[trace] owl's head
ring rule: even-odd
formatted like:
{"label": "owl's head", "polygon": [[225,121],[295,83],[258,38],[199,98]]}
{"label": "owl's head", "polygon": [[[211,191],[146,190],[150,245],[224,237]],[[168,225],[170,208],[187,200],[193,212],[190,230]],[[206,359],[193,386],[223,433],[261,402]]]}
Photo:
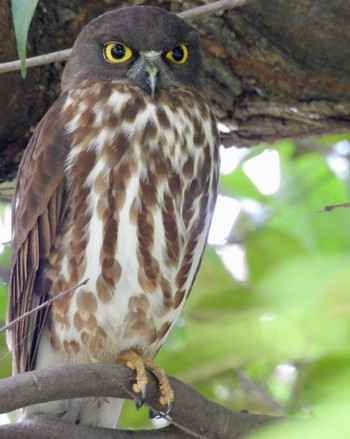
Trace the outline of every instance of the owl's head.
{"label": "owl's head", "polygon": [[193,27],[172,13],[160,8],[141,6],[120,9],[107,13],[93,20],[82,30],[73,47],[72,53],[67,63],[62,80],[62,91],[78,86],[80,82],[86,79],[98,81],[124,80],[143,89],[153,97],[162,90],[169,89],[175,85],[188,85],[197,88],[201,87],[203,72],[197,32]]}

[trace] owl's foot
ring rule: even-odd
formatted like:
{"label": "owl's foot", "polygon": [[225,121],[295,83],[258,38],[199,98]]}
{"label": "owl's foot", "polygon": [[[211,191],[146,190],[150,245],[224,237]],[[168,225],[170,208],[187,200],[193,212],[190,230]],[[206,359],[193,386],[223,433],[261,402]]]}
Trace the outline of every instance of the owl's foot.
{"label": "owl's foot", "polygon": [[136,372],[136,382],[133,386],[133,390],[137,393],[141,393],[141,402],[136,404],[138,411],[144,403],[146,397],[148,380],[146,370],[152,373],[157,379],[159,384],[160,396],[159,400],[162,405],[167,407],[166,411],[160,413],[161,418],[167,416],[171,410],[174,398],[174,393],[171,387],[168,379],[163,369],[153,363],[151,359],[142,357],[134,351],[131,350],[122,352],[118,357],[117,362],[124,364]]}

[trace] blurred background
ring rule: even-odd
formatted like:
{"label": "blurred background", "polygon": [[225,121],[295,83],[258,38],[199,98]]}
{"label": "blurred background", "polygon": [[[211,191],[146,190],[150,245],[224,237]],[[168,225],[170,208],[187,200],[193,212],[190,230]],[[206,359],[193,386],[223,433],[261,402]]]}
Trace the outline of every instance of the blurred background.
{"label": "blurred background", "polygon": [[[256,413],[297,416],[292,425],[282,425],[255,438],[345,438],[350,426],[347,414],[350,397],[349,367],[350,353],[350,297],[349,293],[350,273],[350,210],[346,206],[325,210],[325,207],[348,202],[350,197],[350,134],[343,134],[298,141],[286,140],[250,148],[221,148],[222,167],[218,199],[209,237],[209,242],[198,278],[182,315],[157,357],[156,361],[170,374],[194,387],[209,398],[234,410],[246,410]],[[0,310],[1,326],[5,325],[5,317],[10,251],[11,184],[1,185],[0,222],[0,275]],[[144,407],[139,414],[131,402],[126,402],[122,417],[122,426],[142,428],[153,426]],[[5,343],[5,333],[0,333],[0,378],[11,375],[11,358]],[[226,126],[220,125],[221,132]]]}
{"label": "blurred background", "polygon": [[[263,433],[252,435],[250,439],[345,439],[350,437],[350,293],[350,210],[346,205],[335,209],[335,205],[350,202],[350,134],[310,137],[320,133],[349,131],[350,98],[349,35],[350,5],[347,1],[298,0],[291,9],[289,0],[256,0],[240,8],[214,13],[191,21],[199,32],[211,105],[221,123],[222,142],[230,148],[221,148],[222,163],[219,195],[206,253],[193,290],[182,315],[156,360],[170,374],[194,387],[209,398],[232,409],[292,417],[292,421],[272,426]],[[208,0],[67,0],[55,2],[45,0],[2,0],[0,8],[1,63],[18,58],[13,19],[21,58],[47,53],[69,48],[84,24],[105,11],[125,5],[154,5],[178,12],[213,2]],[[25,82],[18,72],[0,75],[0,181],[11,180],[15,175],[22,152],[36,125],[58,95],[63,63],[56,63],[29,70]],[[0,184],[0,326],[4,326],[10,258],[10,206],[13,183]],[[132,402],[126,402],[121,421],[125,428],[150,428],[163,425],[160,421],[150,421],[145,407],[138,414]],[[0,332],[0,378],[11,376],[11,355],[7,350],[4,332]],[[262,139],[269,142],[292,137],[309,140],[285,140],[251,147]],[[17,414],[0,415],[0,423],[16,419]]]}

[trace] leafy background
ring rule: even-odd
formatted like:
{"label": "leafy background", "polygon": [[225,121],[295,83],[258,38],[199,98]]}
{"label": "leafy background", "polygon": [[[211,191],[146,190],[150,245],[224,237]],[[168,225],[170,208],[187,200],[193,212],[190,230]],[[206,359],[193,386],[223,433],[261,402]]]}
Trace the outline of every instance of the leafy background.
{"label": "leafy background", "polygon": [[[327,205],[347,202],[349,198],[349,171],[350,135],[345,134],[295,142],[291,140],[279,141],[272,145],[261,145],[246,151],[232,148],[233,154],[223,153],[223,165],[232,164],[233,171],[221,175],[220,194],[226,197],[226,208],[217,211],[218,218],[231,220],[232,228],[222,241],[208,247],[197,281],[183,314],[157,358],[166,371],[193,386],[209,398],[236,410],[247,410],[258,413],[293,415],[292,421],[279,424],[251,438],[346,438],[350,429],[349,404],[350,398],[350,329],[349,264],[350,234],[349,227],[350,211],[344,207],[325,213],[317,213]],[[277,172],[281,175],[278,190],[265,196],[248,171],[247,164],[267,151],[276,151],[279,159]],[[22,34],[17,33],[18,45],[23,60],[27,30],[38,0],[21,1],[12,0],[16,29],[22,28]],[[145,408],[139,414],[128,401],[122,415],[122,425],[129,427],[142,427],[151,425]],[[11,361],[5,343],[5,335],[0,333],[0,378],[11,374]],[[0,202],[0,242],[4,240],[9,217],[6,196]],[[5,244],[0,255],[0,275],[5,283],[8,274],[10,246]],[[0,284],[0,320],[4,324],[7,298],[6,285]],[[268,162],[264,173],[259,169],[260,178],[267,181],[273,177]],[[239,203],[239,214],[229,208]],[[237,267],[242,265],[244,269],[237,278]]]}

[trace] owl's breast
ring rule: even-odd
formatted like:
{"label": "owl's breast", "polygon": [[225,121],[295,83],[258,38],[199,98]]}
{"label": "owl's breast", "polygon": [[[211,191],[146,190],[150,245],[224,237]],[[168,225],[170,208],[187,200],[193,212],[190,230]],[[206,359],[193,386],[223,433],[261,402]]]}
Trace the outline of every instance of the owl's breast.
{"label": "owl's breast", "polygon": [[[62,299],[54,302],[52,312],[56,339],[52,342],[59,348],[78,355],[83,348],[92,359],[103,360],[114,359],[121,350],[133,348],[145,355],[154,355],[163,342],[170,328],[176,320],[191,289],[204,249],[216,193],[218,158],[215,126],[207,106],[188,91],[182,95],[179,91],[172,102],[153,102],[146,95],[119,83],[108,94],[100,87],[90,88],[81,93],[79,106],[73,112],[71,106],[76,99],[67,100],[65,110],[69,115],[66,128],[72,139],[72,148],[66,164],[67,179],[71,192],[69,209],[51,253],[47,275],[53,280],[52,296],[87,278],[89,282]],[[91,103],[98,90],[103,98]]]}

